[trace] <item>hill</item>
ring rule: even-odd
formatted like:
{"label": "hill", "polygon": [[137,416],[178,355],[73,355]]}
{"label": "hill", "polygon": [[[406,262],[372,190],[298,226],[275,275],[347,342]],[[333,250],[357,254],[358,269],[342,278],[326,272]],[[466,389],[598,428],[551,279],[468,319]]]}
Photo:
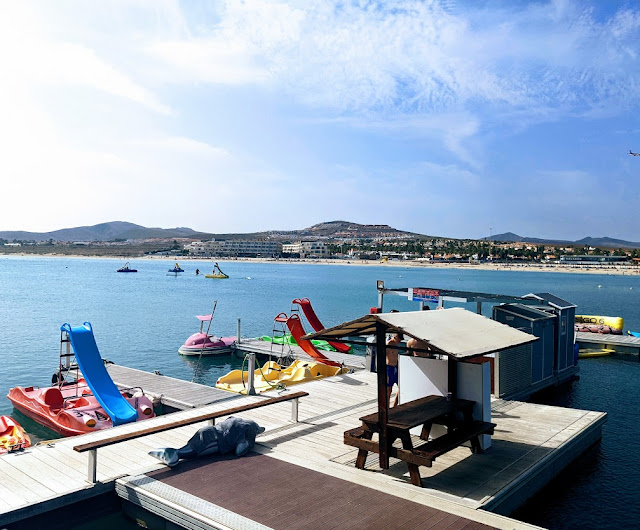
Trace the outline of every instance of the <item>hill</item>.
{"label": "hill", "polygon": [[635,242],[605,237],[586,237],[582,239],[574,241],[566,240],[544,239],[532,237],[526,237],[520,236],[511,232],[501,234],[493,235],[485,239],[496,242],[525,242],[534,244],[549,245],[565,245],[586,246],[606,248],[640,248],[640,242]]}
{"label": "hill", "polygon": [[173,228],[169,229],[155,228],[148,228],[128,222],[115,221],[95,225],[61,229],[49,232],[0,231],[0,238],[10,241],[16,240],[29,241],[46,241],[50,240],[66,242],[79,241],[111,241],[119,239],[125,240],[130,239],[171,238],[197,238],[200,234],[189,228]]}

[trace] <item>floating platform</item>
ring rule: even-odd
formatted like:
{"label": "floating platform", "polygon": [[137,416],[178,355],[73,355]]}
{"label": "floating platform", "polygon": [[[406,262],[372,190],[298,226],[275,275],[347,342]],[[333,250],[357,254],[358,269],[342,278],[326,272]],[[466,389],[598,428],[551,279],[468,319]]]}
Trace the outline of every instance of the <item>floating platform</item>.
{"label": "floating platform", "polygon": [[[177,410],[182,410],[199,407],[214,403],[226,401],[235,397],[232,393],[212,387],[165,376],[161,374],[146,372],[108,362],[105,366],[111,378],[119,389],[134,388],[142,388],[145,393],[162,404]],[[75,377],[76,367],[72,366],[68,371],[70,377]]]}
{"label": "floating platform", "polygon": [[[243,338],[241,341],[236,343],[236,353],[240,352],[253,353],[270,357],[274,360],[278,361],[290,357],[307,361],[318,361],[306,353],[297,345],[281,345],[257,339],[251,339]],[[357,370],[365,368],[366,357],[361,355],[351,354],[322,350],[321,353],[333,361],[339,362],[344,366],[351,369]]]}
{"label": "floating platform", "polygon": [[596,349],[603,350],[612,350],[616,354],[640,355],[640,338],[628,335],[622,335],[604,334],[585,332],[575,332],[576,341],[579,345],[581,350],[584,349],[592,350]]}
{"label": "floating platform", "polygon": [[[313,501],[315,491],[336,487],[349,489],[360,501],[377,498],[410,502],[415,517],[406,523],[459,527],[466,520],[474,521],[477,528],[532,528],[505,516],[521,505],[598,439],[607,414],[512,401],[494,400],[492,407],[492,421],[497,424],[489,451],[472,457],[468,447],[459,447],[435,461],[432,468],[420,468],[423,488],[411,485],[405,463],[392,461],[388,470],[380,470],[374,456],[362,471],[354,466],[357,450],[343,444],[344,431],[359,425],[359,417],[377,411],[376,374],[364,370],[295,386],[310,395],[299,400],[299,423],[290,423],[291,403],[281,403],[239,414],[256,421],[267,429],[257,440],[253,458],[235,460],[210,457],[196,460],[201,466],[185,462],[169,469],[147,454],[152,447],[181,447],[204,422],[177,428],[100,448],[97,453],[97,484],[87,483],[88,455],[75,452],[72,447],[120,432],[134,432],[151,425],[189,418],[206,411],[218,411],[263,399],[258,397],[233,394],[231,399],[113,428],[110,433],[95,433],[60,440],[0,458],[0,522],[2,526],[115,489],[130,504],[127,509],[148,511],[135,515],[140,519],[158,517],[194,528],[242,527],[233,521],[248,523],[245,527],[281,527],[301,521],[339,521],[333,506]],[[297,495],[255,496],[237,498],[217,473],[234,473],[235,465],[244,468],[242,480],[279,491],[284,484],[282,480],[270,481],[269,472],[291,474]],[[179,476],[189,484],[198,485],[198,469],[206,469],[210,486],[206,494],[178,485]],[[354,508],[353,515],[364,518],[368,515]],[[278,395],[274,391],[261,396]]]}

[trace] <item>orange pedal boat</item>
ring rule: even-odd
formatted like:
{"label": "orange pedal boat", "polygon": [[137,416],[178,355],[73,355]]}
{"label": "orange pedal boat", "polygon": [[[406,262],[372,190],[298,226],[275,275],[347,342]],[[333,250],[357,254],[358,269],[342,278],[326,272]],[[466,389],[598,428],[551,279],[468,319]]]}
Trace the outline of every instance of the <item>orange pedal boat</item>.
{"label": "orange pedal boat", "polygon": [[[100,405],[83,379],[79,379],[77,383],[65,383],[55,386],[42,388],[34,387],[16,387],[9,390],[8,398],[16,409],[40,424],[65,436],[73,436],[113,427],[113,422]],[[148,397],[138,392],[125,391],[121,393],[126,400],[137,412],[137,420],[147,419],[154,416],[153,405]]]}

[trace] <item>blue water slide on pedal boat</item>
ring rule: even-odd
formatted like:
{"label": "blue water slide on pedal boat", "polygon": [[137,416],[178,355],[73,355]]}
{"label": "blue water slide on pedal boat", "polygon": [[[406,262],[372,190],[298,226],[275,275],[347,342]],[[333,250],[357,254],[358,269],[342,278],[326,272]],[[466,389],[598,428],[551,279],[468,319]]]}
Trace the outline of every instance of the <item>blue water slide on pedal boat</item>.
{"label": "blue water slide on pedal boat", "polygon": [[74,327],[66,323],[61,326],[61,331],[67,332],[72,345],[77,363],[91,391],[106,413],[111,419],[114,426],[136,421],[138,417],[137,411],[122,395],[109,375],[99,352],[90,322],[86,322],[82,325]]}

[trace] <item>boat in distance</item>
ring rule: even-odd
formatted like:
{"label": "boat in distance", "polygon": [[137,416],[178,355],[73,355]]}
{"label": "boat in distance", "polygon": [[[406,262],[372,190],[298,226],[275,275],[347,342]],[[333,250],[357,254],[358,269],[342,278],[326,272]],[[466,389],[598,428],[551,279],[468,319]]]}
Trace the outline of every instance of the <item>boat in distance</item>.
{"label": "boat in distance", "polygon": [[118,269],[117,268],[117,272],[122,273],[135,273],[139,272],[135,269],[130,268],[129,263],[130,262],[126,262],[124,266]]}
{"label": "boat in distance", "polygon": [[176,261],[174,268],[168,270],[169,273],[180,273],[185,272],[184,269],[181,268],[177,262]]}
{"label": "boat in distance", "polygon": [[216,262],[212,271],[212,273],[208,274],[205,275],[205,278],[221,279],[225,279],[229,278],[229,276],[223,272],[221,270],[217,262]]}

